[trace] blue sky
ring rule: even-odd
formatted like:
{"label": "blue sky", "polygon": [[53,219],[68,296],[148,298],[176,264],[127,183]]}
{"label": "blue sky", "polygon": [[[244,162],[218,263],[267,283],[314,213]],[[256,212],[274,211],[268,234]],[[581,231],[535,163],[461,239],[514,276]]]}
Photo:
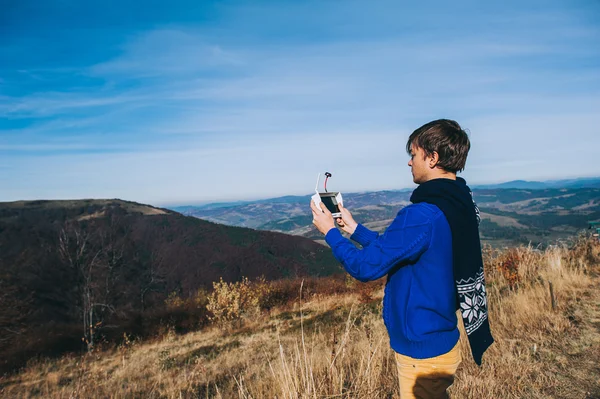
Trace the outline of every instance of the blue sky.
{"label": "blue sky", "polygon": [[471,183],[491,183],[517,179],[538,180],[600,175],[600,2],[588,1],[421,2],[417,5],[399,1],[126,1],[60,1],[0,0],[0,201],[27,199],[120,198],[159,205],[260,198],[291,194],[309,194],[318,172],[332,172],[329,188],[345,192],[412,187],[404,144],[413,130],[434,118],[453,118],[471,133],[472,149],[463,176]]}

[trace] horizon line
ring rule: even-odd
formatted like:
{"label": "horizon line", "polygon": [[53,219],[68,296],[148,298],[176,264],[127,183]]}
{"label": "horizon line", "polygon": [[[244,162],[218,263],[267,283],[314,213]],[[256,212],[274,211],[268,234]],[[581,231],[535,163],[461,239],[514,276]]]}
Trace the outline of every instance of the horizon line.
{"label": "horizon line", "polygon": [[[193,206],[201,206],[217,204],[225,204],[246,203],[290,197],[302,197],[312,195],[312,191],[305,194],[297,193],[292,193],[283,195],[237,198],[227,198],[208,200],[203,200],[193,199],[170,202],[164,201],[149,201],[126,199],[118,197],[94,197],[72,198],[47,198],[21,199],[4,201],[0,200],[0,203],[31,202],[38,201],[67,201],[106,200],[117,200],[136,203],[155,207],[168,209],[176,207]],[[483,186],[493,186],[516,182],[535,183],[546,183],[567,181],[588,180],[600,179],[600,175],[569,177],[556,179],[534,180],[526,180],[520,179],[504,181],[471,184],[470,187],[475,188]],[[371,192],[394,191],[401,191],[413,189],[415,187],[404,187],[400,188],[386,188],[349,191],[345,194],[359,194]]]}

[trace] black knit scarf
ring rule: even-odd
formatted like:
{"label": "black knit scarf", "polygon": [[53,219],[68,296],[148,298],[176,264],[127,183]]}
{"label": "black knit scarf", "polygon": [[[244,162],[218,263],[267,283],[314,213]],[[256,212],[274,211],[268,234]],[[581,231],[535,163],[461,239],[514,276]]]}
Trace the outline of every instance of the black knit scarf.
{"label": "black knit scarf", "polygon": [[434,179],[421,184],[413,193],[410,199],[413,203],[425,202],[437,206],[444,214],[449,224],[452,235],[453,267],[456,290],[456,307],[461,313],[474,360],[480,366],[484,351],[494,342],[489,326],[483,264],[478,227],[480,219],[479,210],[473,200],[471,192],[464,179],[457,176],[457,180],[445,179]]}

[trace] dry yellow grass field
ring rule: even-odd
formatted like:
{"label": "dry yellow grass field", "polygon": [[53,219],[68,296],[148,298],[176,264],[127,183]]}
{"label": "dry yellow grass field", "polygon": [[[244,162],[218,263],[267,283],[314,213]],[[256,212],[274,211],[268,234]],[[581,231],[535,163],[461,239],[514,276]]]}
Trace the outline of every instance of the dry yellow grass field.
{"label": "dry yellow grass field", "polygon": [[[395,364],[381,316],[381,284],[377,285],[371,299],[357,283],[357,294],[329,295],[322,293],[305,294],[293,303],[249,316],[234,325],[221,323],[197,332],[181,335],[170,332],[152,341],[134,342],[127,340],[118,348],[52,360],[35,360],[16,374],[0,378],[0,395],[12,398],[351,398],[398,398]],[[461,340],[463,359],[450,393],[455,398],[600,398],[600,245],[593,239],[580,237],[574,245],[552,247],[542,251],[529,248],[517,248],[501,251],[485,249],[485,258],[491,329],[497,342],[485,353],[483,367],[477,367],[471,359],[465,338]],[[554,296],[554,310],[550,293],[550,282]]]}

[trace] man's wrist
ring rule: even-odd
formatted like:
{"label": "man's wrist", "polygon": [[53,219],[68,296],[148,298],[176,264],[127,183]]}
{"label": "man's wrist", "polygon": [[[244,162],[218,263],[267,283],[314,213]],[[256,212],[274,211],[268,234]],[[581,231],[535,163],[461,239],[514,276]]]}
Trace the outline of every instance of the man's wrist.
{"label": "man's wrist", "polygon": [[358,223],[354,223],[352,226],[348,226],[349,228],[348,233],[351,235],[355,233],[353,232],[355,232],[358,225]]}

